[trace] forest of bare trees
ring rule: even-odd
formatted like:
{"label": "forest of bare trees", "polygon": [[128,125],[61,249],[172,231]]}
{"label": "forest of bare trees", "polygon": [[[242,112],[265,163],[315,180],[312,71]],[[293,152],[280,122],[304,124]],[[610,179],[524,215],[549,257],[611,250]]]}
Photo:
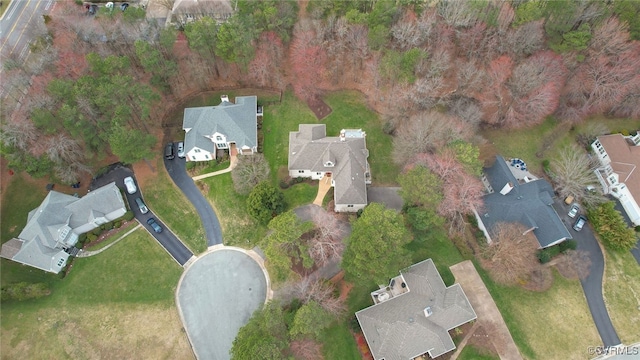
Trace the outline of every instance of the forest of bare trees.
{"label": "forest of bare trees", "polygon": [[[107,150],[129,163],[143,157],[125,146],[125,133],[141,136],[149,147],[156,140],[147,136],[157,127],[163,113],[186,93],[223,86],[261,86],[285,89],[289,87],[305,102],[334,89],[356,89],[366,94],[370,105],[387,119],[386,129],[400,143],[406,140],[421,146],[410,153],[396,145],[394,157],[399,163],[421,154],[436,156],[435,149],[453,141],[474,142],[474,135],[480,127],[513,128],[537,125],[550,115],[567,122],[578,122],[592,115],[640,117],[640,55],[639,2],[623,0],[608,2],[585,0],[566,3],[541,0],[494,2],[490,1],[437,1],[428,6],[421,2],[386,0],[339,1],[335,0],[312,1],[302,10],[296,1],[238,1],[236,13],[223,24],[205,17],[179,28],[161,28],[138,7],[118,14],[87,16],[81,6],[63,1],[47,19],[33,29],[32,55],[25,64],[10,58],[3,62],[2,153],[12,167],[39,176],[68,173],[59,180],[70,181],[91,169],[93,154]],[[47,151],[43,143],[61,143],[59,150]]]}

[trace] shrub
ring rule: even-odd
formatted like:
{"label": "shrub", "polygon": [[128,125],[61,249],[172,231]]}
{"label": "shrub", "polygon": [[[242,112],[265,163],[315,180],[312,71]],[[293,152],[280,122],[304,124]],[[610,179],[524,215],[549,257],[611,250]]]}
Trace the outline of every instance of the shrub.
{"label": "shrub", "polygon": [[635,229],[636,232],[640,232],[640,225],[638,226],[636,226]]}
{"label": "shrub", "polygon": [[92,232],[91,233],[87,233],[87,237],[86,237],[89,242],[95,241],[97,239],[98,235],[97,235]]}
{"label": "shrub", "polygon": [[548,159],[544,159],[542,162],[543,169],[545,173],[550,174],[550,161]]}
{"label": "shrub", "polygon": [[133,211],[127,211],[123,216],[122,218],[126,221],[129,221],[133,220],[134,216],[134,215]]}
{"label": "shrub", "polygon": [[114,228],[120,228],[122,226],[122,222],[121,220],[117,220],[115,221],[114,222]]}
{"label": "shrub", "polygon": [[287,181],[281,180],[279,182],[279,186],[281,189],[285,189],[289,188],[289,183]]}
{"label": "shrub", "polygon": [[537,256],[538,260],[543,264],[547,263],[551,260],[552,256],[550,254],[547,250],[548,249],[542,249],[538,251]]}
{"label": "shrub", "polygon": [[615,203],[610,201],[597,206],[588,208],[587,213],[590,220],[595,230],[598,234],[604,245],[611,249],[619,251],[627,251],[634,247],[637,241],[636,236],[633,229],[629,228],[626,223],[620,212],[614,209]]}
{"label": "shrub", "polygon": [[302,183],[304,180],[304,178],[300,177],[296,177],[295,179],[296,183]]}
{"label": "shrub", "polygon": [[620,131],[621,135],[625,136],[629,136],[629,131],[627,129],[623,129]]}
{"label": "shrub", "polygon": [[568,250],[576,250],[577,246],[577,241],[575,240],[568,240],[563,242],[558,245],[559,249],[560,252],[564,253]]}
{"label": "shrub", "polygon": [[186,162],[185,168],[187,169],[185,170],[193,170],[196,166],[196,162]]}
{"label": "shrub", "polygon": [[267,224],[271,219],[284,211],[286,207],[284,196],[281,191],[267,182],[265,181],[260,183],[252,190],[247,199],[247,209],[249,214],[255,219],[264,224]]}
{"label": "shrub", "polygon": [[395,126],[392,122],[388,121],[383,125],[383,132],[388,135],[393,135],[395,131]]}

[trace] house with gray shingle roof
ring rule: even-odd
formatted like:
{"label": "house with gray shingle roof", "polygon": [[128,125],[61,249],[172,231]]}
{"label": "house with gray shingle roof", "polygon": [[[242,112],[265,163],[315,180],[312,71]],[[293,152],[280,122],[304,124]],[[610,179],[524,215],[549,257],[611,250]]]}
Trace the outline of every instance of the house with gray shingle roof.
{"label": "house with gray shingle roof", "polygon": [[479,227],[490,242],[493,227],[497,224],[503,222],[511,223],[516,222],[525,226],[528,231],[532,231],[536,237],[541,248],[545,248],[573,238],[553,207],[553,199],[555,195],[552,186],[544,179],[527,179],[523,181],[517,180],[504,158],[498,155],[494,164],[490,167],[483,170],[487,182],[488,194],[484,196],[484,210],[477,215]]}
{"label": "house with gray shingle roof", "polygon": [[257,120],[262,114],[258,109],[256,96],[244,96],[235,98],[235,103],[230,102],[227,96],[223,96],[220,105],[184,109],[183,128],[185,132],[185,139],[184,144],[187,161],[207,161],[216,159],[217,150],[228,150],[233,153],[236,149],[238,154],[247,155],[257,152]]}
{"label": "house with gray shingle roof", "polygon": [[49,272],[58,273],[64,268],[70,255],[69,253],[77,242],[80,235],[123,216],[127,210],[120,190],[114,182],[95,190],[80,198],[54,191],[50,191],[39,207],[29,212],[26,225],[19,235],[2,245],[0,256],[27,265]]}
{"label": "house with gray shingle roof", "polygon": [[404,270],[385,287],[371,293],[374,305],[355,313],[374,359],[395,360],[412,359],[427,353],[433,358],[454,350],[456,347],[448,331],[478,318],[461,286],[457,284],[447,287],[431,259],[427,259]]}
{"label": "house with gray shingle roof", "polygon": [[369,152],[366,147],[365,132],[360,129],[343,129],[338,137],[326,137],[326,124],[299,124],[299,131],[290,132],[289,141],[288,170],[291,177],[304,177],[319,180],[325,177],[329,177],[334,188],[335,212],[355,212],[367,206],[367,185],[371,183],[371,179],[368,161]]}

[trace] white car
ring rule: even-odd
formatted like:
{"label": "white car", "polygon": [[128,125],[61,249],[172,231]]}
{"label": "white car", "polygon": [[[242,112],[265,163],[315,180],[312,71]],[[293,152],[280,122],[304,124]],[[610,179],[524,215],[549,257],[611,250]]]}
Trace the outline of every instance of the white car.
{"label": "white car", "polygon": [[127,177],[124,179],[124,183],[128,193],[131,194],[133,194],[137,192],[137,188],[134,181],[132,177]]}
{"label": "white car", "polygon": [[580,208],[579,207],[577,204],[573,204],[570,209],[568,216],[572,218],[575,218],[578,213]]}
{"label": "white car", "polygon": [[180,141],[179,143],[178,141],[178,147],[177,154],[179,158],[185,158],[185,155],[184,142]]}

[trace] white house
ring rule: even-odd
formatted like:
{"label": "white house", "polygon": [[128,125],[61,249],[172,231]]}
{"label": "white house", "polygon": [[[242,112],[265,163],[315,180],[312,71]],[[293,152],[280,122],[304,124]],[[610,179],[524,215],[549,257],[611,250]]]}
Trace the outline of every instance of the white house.
{"label": "white house", "polygon": [[258,117],[262,115],[262,110],[257,105],[257,96],[236,97],[235,103],[230,102],[227,96],[223,95],[221,99],[221,103],[217,106],[190,108],[184,109],[183,128],[185,135],[185,152],[187,161],[207,161],[216,159],[217,150],[228,150],[232,154],[248,155],[257,152],[257,125]]}
{"label": "white house", "polygon": [[367,185],[372,183],[369,166],[367,159],[369,155],[365,141],[366,133],[360,129],[341,130],[339,137],[327,137],[325,124],[300,124],[298,132],[290,132],[288,165],[289,177],[304,177],[319,180],[326,176],[331,178],[331,184],[334,188],[335,212],[356,212],[367,205]]}
{"label": "white house", "polygon": [[591,146],[597,156],[601,166],[595,171],[605,194],[609,194],[618,199],[632,223],[636,226],[640,226],[640,207],[638,202],[640,198],[640,130],[633,136],[624,136],[620,134],[616,134],[601,136],[594,141]]}

